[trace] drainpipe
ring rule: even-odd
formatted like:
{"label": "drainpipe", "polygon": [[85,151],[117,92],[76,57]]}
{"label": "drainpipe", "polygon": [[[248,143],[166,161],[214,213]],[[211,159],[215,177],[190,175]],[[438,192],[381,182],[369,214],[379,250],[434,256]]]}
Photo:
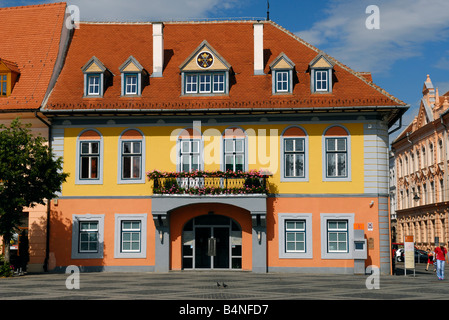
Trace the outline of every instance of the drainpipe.
{"label": "drainpipe", "polygon": [[443,159],[444,167],[443,165],[444,170],[443,175],[444,173],[443,188],[443,201],[445,201],[448,199],[447,194],[448,173],[447,162],[447,145],[446,147],[447,139],[447,131],[448,129],[446,124],[444,123],[443,116],[440,116],[441,123],[443,126],[445,130],[443,132]]}
{"label": "drainpipe", "polygon": [[[47,212],[46,233],[46,250],[44,264],[43,266],[44,272],[48,272],[49,249],[50,235],[50,221],[51,203],[51,199],[47,199]],[[52,146],[52,129],[51,124],[46,121],[43,119],[38,115],[38,111],[36,109],[35,113],[35,117],[38,119],[48,127],[48,139],[49,147],[51,150]]]}

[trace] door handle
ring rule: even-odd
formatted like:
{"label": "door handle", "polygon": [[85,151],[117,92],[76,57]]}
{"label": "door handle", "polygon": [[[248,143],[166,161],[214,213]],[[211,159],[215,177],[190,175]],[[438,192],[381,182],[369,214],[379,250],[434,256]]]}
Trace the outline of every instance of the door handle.
{"label": "door handle", "polygon": [[208,238],[208,256],[216,256],[216,238],[210,237],[212,238]]}

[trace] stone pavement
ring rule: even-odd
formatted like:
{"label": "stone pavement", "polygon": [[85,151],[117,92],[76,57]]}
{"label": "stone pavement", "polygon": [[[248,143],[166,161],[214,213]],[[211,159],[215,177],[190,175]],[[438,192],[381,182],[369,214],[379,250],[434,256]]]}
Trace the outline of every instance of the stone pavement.
{"label": "stone pavement", "polygon": [[[94,273],[81,273],[79,279],[80,288],[69,290],[66,286],[67,274],[30,274],[8,278],[0,278],[0,301],[11,300],[17,301],[25,300],[173,300],[203,301],[208,300],[258,301],[269,300],[428,300],[449,300],[449,266],[446,272],[446,279],[440,282],[433,271],[425,271],[425,264],[418,264],[414,275],[412,270],[407,270],[407,276],[403,272],[403,264],[397,264],[396,275],[379,277],[379,289],[367,289],[366,282],[368,275],[344,275],[281,273],[255,274],[250,272],[233,272],[189,271],[162,273],[114,273],[110,272]],[[223,287],[224,282],[228,287]]]}

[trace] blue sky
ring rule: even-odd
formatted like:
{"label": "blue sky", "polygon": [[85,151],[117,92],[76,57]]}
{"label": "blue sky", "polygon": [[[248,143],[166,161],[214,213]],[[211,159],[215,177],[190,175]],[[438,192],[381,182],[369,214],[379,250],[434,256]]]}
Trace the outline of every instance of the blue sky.
{"label": "blue sky", "polygon": [[[404,127],[416,116],[422,94],[423,83],[429,73],[434,85],[439,88],[440,94],[449,91],[449,0],[331,0],[269,0],[270,19],[357,71],[368,71],[372,72],[374,82],[398,98],[411,105],[404,118]],[[65,2],[79,6],[81,21],[160,21],[193,19],[240,18],[267,18],[267,0],[69,0]],[[365,22],[371,14],[365,12],[368,5],[376,5],[379,9],[379,29],[366,29]],[[56,2],[47,0],[0,0],[0,7]]]}

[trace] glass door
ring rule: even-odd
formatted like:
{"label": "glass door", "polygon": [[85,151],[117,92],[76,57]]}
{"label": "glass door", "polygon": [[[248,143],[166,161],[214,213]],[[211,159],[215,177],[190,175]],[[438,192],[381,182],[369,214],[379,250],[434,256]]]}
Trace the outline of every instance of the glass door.
{"label": "glass door", "polygon": [[182,243],[182,265],[183,269],[241,269],[241,252],[242,236],[240,226],[234,221],[228,217],[217,215],[209,215],[197,217],[187,222],[183,229]]}
{"label": "glass door", "polygon": [[212,243],[211,238],[212,232],[212,228],[208,227],[195,227],[195,254],[194,252],[195,259],[195,268],[212,268],[211,259],[211,253],[212,248],[210,248]]}
{"label": "glass door", "polygon": [[216,253],[213,259],[213,268],[230,268],[229,258],[230,254],[229,237],[230,231],[230,227],[213,227],[213,235],[216,242]]}

